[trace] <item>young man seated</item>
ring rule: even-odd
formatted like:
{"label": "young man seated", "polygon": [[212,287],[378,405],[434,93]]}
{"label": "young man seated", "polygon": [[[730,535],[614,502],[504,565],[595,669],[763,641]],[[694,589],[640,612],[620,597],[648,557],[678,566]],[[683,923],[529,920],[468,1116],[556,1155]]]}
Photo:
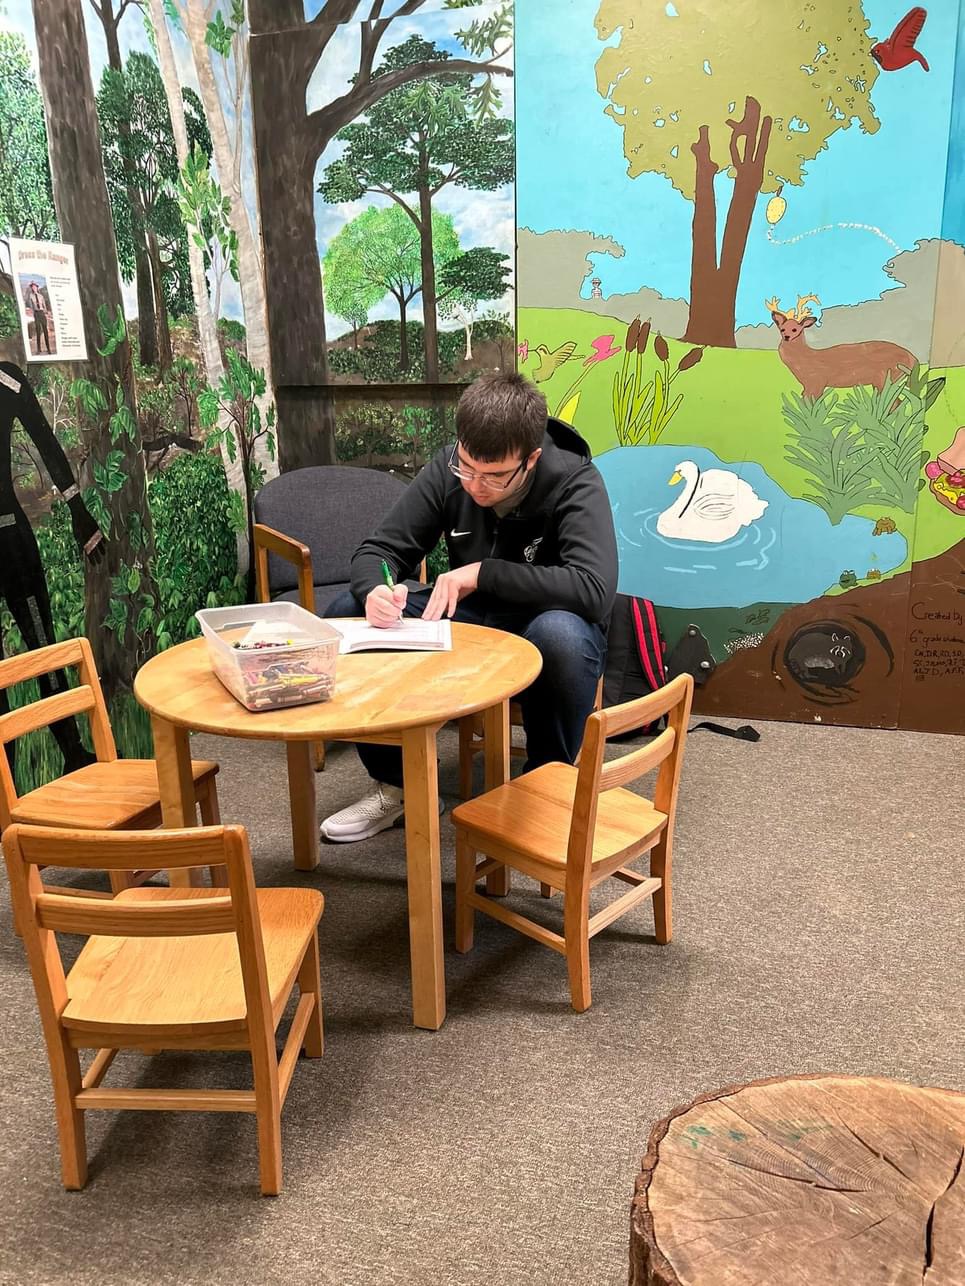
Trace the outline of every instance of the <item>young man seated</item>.
{"label": "young man seated", "polygon": [[[611,509],[605,487],[585,441],[570,426],[548,417],[544,396],[515,372],[481,378],[463,392],[456,411],[457,442],[436,454],[407,489],[374,535],[362,543],[353,558],[351,588],[328,607],[328,616],[364,615],[371,626],[389,627],[402,615],[437,620],[444,616],[518,634],[536,645],[544,660],[540,676],[520,697],[527,749],[526,770],[554,761],[574,762],[606,657],[606,627],[616,591],[617,555]],[[373,781],[373,789],[356,803],[328,817],[321,825],[322,837],[339,842],[363,840],[397,823],[403,815],[402,756],[398,746],[358,745],[358,752]],[[437,543],[444,534],[451,570],[439,576],[433,587],[415,590],[402,584]],[[381,569],[385,561],[397,585],[388,588]]]}

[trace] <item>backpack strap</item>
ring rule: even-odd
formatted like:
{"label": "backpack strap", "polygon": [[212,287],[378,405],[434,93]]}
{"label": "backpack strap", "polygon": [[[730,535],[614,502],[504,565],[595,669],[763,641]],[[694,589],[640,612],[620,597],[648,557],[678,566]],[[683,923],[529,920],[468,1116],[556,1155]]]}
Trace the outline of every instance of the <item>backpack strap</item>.
{"label": "backpack strap", "polygon": [[633,626],[640,661],[651,687],[654,692],[665,684],[666,678],[663,660],[663,646],[654,606],[650,600],[632,597],[631,602]]}

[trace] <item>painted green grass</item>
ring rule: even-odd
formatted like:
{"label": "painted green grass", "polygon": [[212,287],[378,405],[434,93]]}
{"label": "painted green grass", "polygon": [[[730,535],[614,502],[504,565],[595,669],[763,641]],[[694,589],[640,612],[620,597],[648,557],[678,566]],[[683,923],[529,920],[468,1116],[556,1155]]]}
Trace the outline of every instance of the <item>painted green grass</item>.
{"label": "painted green grass", "polygon": [[[660,440],[661,444],[700,445],[714,452],[724,463],[758,462],[789,495],[800,498],[809,490],[806,471],[785,459],[786,447],[793,437],[782,415],[782,395],[800,391],[800,385],[773,350],[706,348],[700,363],[679,375],[673,390],[684,394],[682,404]],[[519,369],[532,378],[541,358],[532,351],[539,343],[552,351],[568,341],[576,341],[576,353],[585,358],[594,352],[590,342],[601,335],[613,334],[615,346],[624,346],[628,326],[623,321],[571,309],[522,309],[518,316],[518,340],[528,344],[529,354]],[[912,548],[916,562],[943,552],[965,537],[965,521],[941,506],[926,488],[919,495],[916,516],[887,505],[861,506],[852,512],[873,520],[890,516],[909,545],[909,558],[883,579],[909,569]],[[613,419],[612,384],[622,353],[591,368],[579,386],[580,398],[573,420],[597,456],[619,445]],[[924,446],[931,459],[949,445],[959,424],[965,423],[965,369],[932,370],[931,375],[945,375],[946,385],[928,413]],[[584,364],[575,355],[539,386],[546,396],[550,412],[556,414]],[[669,339],[670,359],[674,365],[693,345]]]}

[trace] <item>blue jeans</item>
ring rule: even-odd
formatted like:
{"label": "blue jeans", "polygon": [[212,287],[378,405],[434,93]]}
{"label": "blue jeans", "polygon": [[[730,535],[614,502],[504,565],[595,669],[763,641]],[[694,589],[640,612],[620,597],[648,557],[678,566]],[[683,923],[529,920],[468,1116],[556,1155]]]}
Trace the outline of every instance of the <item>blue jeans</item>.
{"label": "blue jeans", "polygon": [[[585,721],[593,706],[597,684],[605,666],[607,637],[601,628],[576,614],[556,609],[535,614],[505,605],[482,612],[473,608],[471,596],[459,604],[453,618],[456,622],[483,625],[519,635],[533,644],[540,652],[544,663],[539,677],[517,697],[521,707],[527,747],[526,772],[549,762],[573,763],[582,743]],[[400,747],[358,743],[357,750],[368,773],[376,781],[403,788],[402,755]],[[332,601],[325,613],[328,617],[364,616],[364,608],[348,590]],[[410,589],[404,616],[421,618],[431,594],[430,587]]]}

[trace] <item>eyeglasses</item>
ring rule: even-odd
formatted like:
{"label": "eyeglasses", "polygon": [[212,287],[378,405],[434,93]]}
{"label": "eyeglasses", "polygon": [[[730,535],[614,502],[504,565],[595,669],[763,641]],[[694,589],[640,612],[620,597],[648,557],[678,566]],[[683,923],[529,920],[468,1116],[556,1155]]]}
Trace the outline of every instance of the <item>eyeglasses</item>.
{"label": "eyeglasses", "polygon": [[528,457],[523,459],[503,482],[502,478],[506,475],[476,473],[463,468],[457,461],[458,442],[454,447],[448,463],[448,468],[454,476],[465,482],[477,482],[485,488],[496,491],[503,491],[508,489],[525,465]]}

